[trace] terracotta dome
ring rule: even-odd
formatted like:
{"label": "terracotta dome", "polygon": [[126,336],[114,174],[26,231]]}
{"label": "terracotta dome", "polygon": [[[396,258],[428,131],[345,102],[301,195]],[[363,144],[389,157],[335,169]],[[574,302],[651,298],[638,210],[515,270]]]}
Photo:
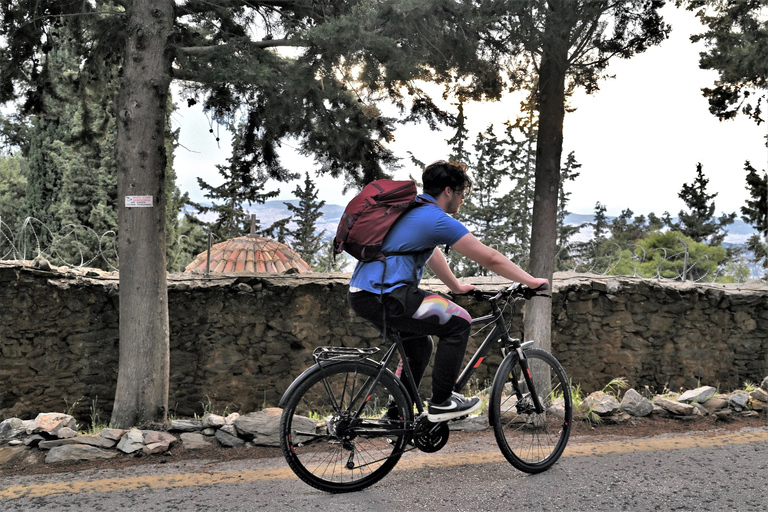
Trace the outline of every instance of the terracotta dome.
{"label": "terracotta dome", "polygon": [[[294,251],[285,245],[269,238],[253,235],[234,238],[211,246],[210,273],[219,273],[247,272],[262,273],[284,273],[288,272],[305,273],[312,272],[310,266]],[[195,260],[185,268],[185,272],[205,272],[207,265],[207,251],[198,255]]]}

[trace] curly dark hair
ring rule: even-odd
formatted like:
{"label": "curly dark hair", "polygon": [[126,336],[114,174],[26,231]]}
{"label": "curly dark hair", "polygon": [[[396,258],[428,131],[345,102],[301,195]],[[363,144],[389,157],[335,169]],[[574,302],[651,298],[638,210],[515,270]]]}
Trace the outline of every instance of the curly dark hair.
{"label": "curly dark hair", "polygon": [[451,162],[443,160],[439,160],[426,166],[422,174],[423,188],[423,192],[435,197],[441,193],[447,187],[457,191],[464,191],[466,196],[471,190],[473,183],[466,170],[468,165],[460,162]]}

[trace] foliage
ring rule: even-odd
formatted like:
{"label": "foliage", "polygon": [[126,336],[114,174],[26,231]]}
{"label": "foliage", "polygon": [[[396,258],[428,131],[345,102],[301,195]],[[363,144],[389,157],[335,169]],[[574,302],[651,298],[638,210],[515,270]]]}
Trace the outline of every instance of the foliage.
{"label": "foliage", "polygon": [[27,162],[18,154],[11,155],[0,155],[0,223],[4,224],[8,229],[14,230],[19,226],[23,218],[23,215],[19,207],[22,203],[26,186],[26,174],[23,169]]}
{"label": "foliage", "polygon": [[[719,266],[726,261],[726,250],[720,246],[711,246],[707,244],[695,241],[679,232],[673,231],[666,232],[655,232],[638,241],[636,250],[630,254],[622,253],[622,259],[611,274],[631,274],[629,265],[636,266],[637,275],[645,277],[661,277],[682,280],[692,280],[696,281],[706,279],[714,282]],[[638,258],[640,263],[633,263],[627,256]]]}
{"label": "foliage", "polygon": [[[405,110],[404,96],[415,97],[408,119],[445,118],[426,94],[415,85],[416,81],[448,82],[470,70],[490,68],[477,57],[478,36],[472,25],[478,21],[472,3],[429,0],[419,2],[350,0],[316,5],[305,2],[286,3],[231,1],[229,9],[212,10],[207,2],[190,2],[178,9],[180,25],[184,31],[176,51],[174,78],[190,81],[186,92],[196,100],[202,97],[205,108],[217,120],[230,122],[239,111],[243,119],[243,145],[246,152],[255,155],[259,166],[269,177],[284,178],[277,150],[282,140],[291,137],[299,143],[299,151],[316,156],[321,173],[346,176],[348,183],[359,186],[386,175],[386,170],[396,165],[393,154],[382,144],[392,140],[393,120],[381,114],[375,103],[385,97]],[[501,87],[470,81],[465,93],[470,97],[498,96]],[[450,54],[435,50],[442,47],[451,47]],[[246,36],[255,27],[255,42]]]}
{"label": "foliage", "polygon": [[596,209],[596,220],[589,225],[602,225],[601,235],[588,242],[573,245],[574,256],[572,268],[579,272],[589,272],[610,275],[629,275],[650,278],[665,278],[683,280],[729,282],[746,280],[748,268],[734,259],[724,247],[698,242],[675,230],[662,231],[662,220],[652,213],[647,216],[634,216],[630,209],[623,210],[621,215],[609,222],[604,216],[605,207],[598,202]]}
{"label": "foliage", "polygon": [[625,244],[637,241],[652,232],[660,230],[663,226],[663,221],[652,212],[649,214],[647,220],[644,215],[634,216],[634,212],[629,209],[624,209],[620,215],[612,220],[609,227],[612,239],[619,244]]}
{"label": "foliage", "polygon": [[694,11],[706,29],[704,33],[691,37],[694,42],[702,40],[706,42],[706,50],[700,54],[700,68],[717,71],[719,75],[713,87],[703,89],[704,96],[708,98],[710,112],[721,120],[730,119],[741,113],[759,123],[764,122],[763,109],[766,98],[768,75],[768,46],[764,43],[768,37],[768,0],[677,0],[678,5],[686,4],[687,9]]}
{"label": "foliage", "polygon": [[333,244],[329,242],[323,244],[316,263],[314,269],[319,272],[348,272],[350,264],[355,260],[343,253],[339,255],[335,255],[333,251]]}

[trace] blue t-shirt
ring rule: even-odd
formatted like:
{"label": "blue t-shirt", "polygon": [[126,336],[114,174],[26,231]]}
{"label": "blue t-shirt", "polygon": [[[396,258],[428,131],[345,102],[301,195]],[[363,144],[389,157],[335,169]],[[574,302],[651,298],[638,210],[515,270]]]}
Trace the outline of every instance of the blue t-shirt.
{"label": "blue t-shirt", "polygon": [[[383,277],[385,266],[383,261],[358,262],[350,281],[350,286],[374,293],[381,293],[383,284],[383,292],[388,293],[401,286],[418,284],[422,277],[424,266],[433,253],[428,249],[444,245],[452,245],[469,232],[465,226],[447,214],[436,204],[429,203],[411,209],[400,218],[388,232],[382,246],[382,252],[411,252],[415,254],[386,256],[386,273]],[[423,199],[435,201],[430,195],[422,194]]]}

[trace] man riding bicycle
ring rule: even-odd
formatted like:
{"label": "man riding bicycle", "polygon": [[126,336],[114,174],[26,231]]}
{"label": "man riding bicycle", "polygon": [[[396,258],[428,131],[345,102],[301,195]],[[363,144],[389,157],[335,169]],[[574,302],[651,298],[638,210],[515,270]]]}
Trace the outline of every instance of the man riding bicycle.
{"label": "man riding bicycle", "polygon": [[427,419],[435,423],[467,415],[481,408],[479,397],[466,398],[453,391],[465,354],[470,332],[471,318],[466,310],[443,297],[418,288],[426,264],[453,293],[462,294],[473,290],[474,286],[460,283],[451,270],[439,246],[445,245],[501,276],[526,285],[533,289],[549,284],[547,279],[533,277],[497,251],[481,242],[461,223],[449,215],[457,212],[471,191],[472,181],[467,173],[465,164],[440,160],[427,166],[422,174],[423,192],[421,197],[429,202],[406,212],[392,227],[384,240],[382,252],[389,254],[384,261],[358,262],[350,281],[349,300],[351,309],[383,330],[386,312],[386,325],[399,331],[403,339],[407,359],[417,385],[423,377],[433,350],[432,334],[439,338],[432,376],[432,397],[428,400]]}

